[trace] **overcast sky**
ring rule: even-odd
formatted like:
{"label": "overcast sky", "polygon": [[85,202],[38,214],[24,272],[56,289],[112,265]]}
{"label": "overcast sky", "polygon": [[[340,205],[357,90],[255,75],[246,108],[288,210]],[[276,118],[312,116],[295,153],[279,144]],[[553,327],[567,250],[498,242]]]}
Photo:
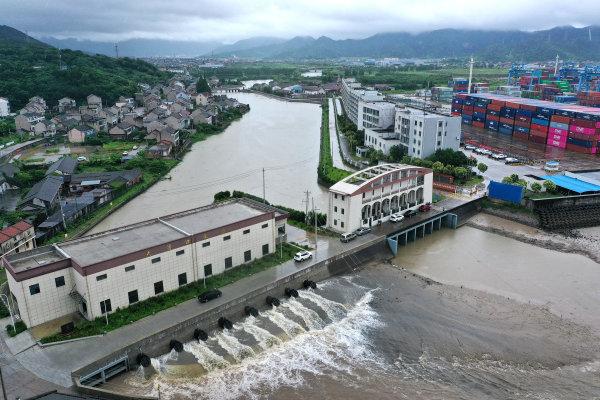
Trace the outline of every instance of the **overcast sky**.
{"label": "overcast sky", "polygon": [[468,28],[536,30],[561,25],[583,26],[597,24],[600,19],[600,0],[579,0],[572,2],[560,0],[166,0],[0,0],[0,23],[11,26],[35,36],[49,36],[107,41],[117,41],[135,38],[160,38],[165,39],[230,42],[255,36],[273,36],[287,38],[299,35],[326,36],[334,38],[361,38],[380,32],[402,31],[417,32],[441,28]]}

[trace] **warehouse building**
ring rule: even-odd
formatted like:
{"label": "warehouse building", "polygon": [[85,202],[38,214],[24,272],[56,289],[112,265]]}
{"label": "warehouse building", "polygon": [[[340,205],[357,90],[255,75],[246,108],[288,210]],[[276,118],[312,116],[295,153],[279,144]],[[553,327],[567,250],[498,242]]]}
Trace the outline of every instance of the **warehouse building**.
{"label": "warehouse building", "polygon": [[381,164],[357,172],[336,183],[329,189],[328,228],[338,232],[352,232],[361,227],[366,227],[389,220],[390,215],[395,212],[416,209],[422,204],[431,202],[432,197],[433,174],[430,169],[401,164]]}
{"label": "warehouse building", "polygon": [[78,314],[89,320],[190,283],[228,270],[274,252],[277,243],[285,238],[285,225],[287,214],[273,207],[245,199],[236,199],[134,224],[73,240],[7,256],[1,260],[6,269],[10,292],[17,305],[20,316],[27,326],[31,327]]}

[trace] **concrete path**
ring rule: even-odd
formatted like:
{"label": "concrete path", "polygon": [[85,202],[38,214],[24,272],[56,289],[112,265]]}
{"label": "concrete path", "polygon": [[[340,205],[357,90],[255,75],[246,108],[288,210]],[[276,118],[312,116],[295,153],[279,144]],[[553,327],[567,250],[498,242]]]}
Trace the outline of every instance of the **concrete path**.
{"label": "concrete path", "polygon": [[329,98],[329,128],[330,146],[331,154],[333,162],[333,166],[340,169],[351,170],[344,163],[341,155],[339,142],[338,139],[339,136],[337,132],[335,110],[333,98]]}

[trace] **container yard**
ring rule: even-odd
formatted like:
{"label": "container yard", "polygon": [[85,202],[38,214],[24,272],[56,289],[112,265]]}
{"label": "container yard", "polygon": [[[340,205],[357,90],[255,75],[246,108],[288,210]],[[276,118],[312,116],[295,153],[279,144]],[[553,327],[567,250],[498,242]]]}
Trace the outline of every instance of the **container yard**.
{"label": "container yard", "polygon": [[532,99],[485,93],[471,94],[458,93],[454,97],[452,103],[452,115],[461,115],[463,124],[500,133],[512,137],[517,140],[533,142],[563,149],[573,152],[589,154],[597,154],[600,137],[600,108],[597,108]]}

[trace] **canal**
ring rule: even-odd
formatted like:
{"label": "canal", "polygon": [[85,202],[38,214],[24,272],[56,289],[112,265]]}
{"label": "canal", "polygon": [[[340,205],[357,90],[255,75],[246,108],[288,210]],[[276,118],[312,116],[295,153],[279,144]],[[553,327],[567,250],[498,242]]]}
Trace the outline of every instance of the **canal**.
{"label": "canal", "polygon": [[229,95],[250,106],[251,110],[239,120],[234,122],[222,133],[195,144],[181,163],[170,172],[170,178],[158,183],[101,222],[90,233],[97,232],[212,203],[215,192],[226,190],[240,190],[262,197],[263,175],[262,169],[265,168],[265,187],[266,197],[270,202],[298,209],[303,209],[306,189],[320,210],[326,210],[326,188],[317,185],[317,171],[319,151],[321,116],[320,106],[314,104],[286,102],[251,93],[233,93]]}

